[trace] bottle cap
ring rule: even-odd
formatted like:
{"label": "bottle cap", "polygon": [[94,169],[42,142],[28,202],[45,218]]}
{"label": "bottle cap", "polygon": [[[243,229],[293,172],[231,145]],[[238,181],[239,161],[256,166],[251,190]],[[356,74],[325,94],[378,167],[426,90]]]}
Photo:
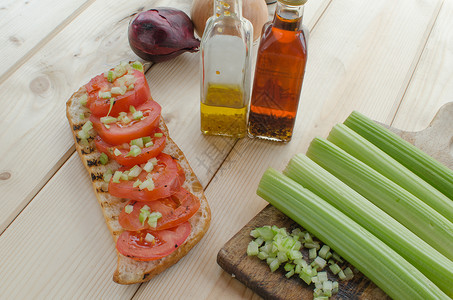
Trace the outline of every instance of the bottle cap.
{"label": "bottle cap", "polygon": [[306,0],[279,0],[279,2],[280,2],[287,5],[296,6],[303,5],[308,1]]}

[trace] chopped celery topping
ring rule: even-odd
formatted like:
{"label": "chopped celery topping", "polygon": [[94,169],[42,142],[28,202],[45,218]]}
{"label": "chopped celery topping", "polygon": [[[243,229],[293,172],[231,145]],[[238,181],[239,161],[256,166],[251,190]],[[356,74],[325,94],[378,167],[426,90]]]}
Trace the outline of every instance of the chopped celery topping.
{"label": "chopped celery topping", "polygon": [[140,147],[136,145],[131,145],[129,153],[125,156],[130,156],[135,157],[141,154],[141,149]]}
{"label": "chopped celery topping", "polygon": [[102,165],[104,165],[108,163],[108,157],[105,153],[101,153],[99,160]]}
{"label": "chopped celery topping", "polygon": [[105,92],[99,92],[98,96],[100,97],[98,98],[108,99],[112,97],[112,96],[111,92],[107,91]]}
{"label": "chopped celery topping", "polygon": [[144,142],[142,138],[139,138],[132,140],[130,143],[131,146],[135,145],[141,148],[145,147],[144,146]]}
{"label": "chopped celery topping", "polygon": [[[301,251],[305,242],[313,244],[315,242],[312,236],[307,232],[297,228],[288,233],[285,228],[280,228],[276,226],[264,226],[253,229],[250,234],[254,239],[248,243],[247,252],[247,256],[256,256],[261,260],[265,260],[269,267],[271,272],[276,272],[282,265],[285,272],[285,277],[289,278],[296,275],[307,284],[313,283],[320,290],[319,295],[329,297],[338,292],[338,287],[336,290],[332,287],[338,286],[338,282],[333,282],[328,279],[327,272],[321,272],[326,265],[326,261],[322,258],[316,255],[311,259],[313,263],[309,264],[303,258]],[[323,254],[330,253],[330,247],[323,245]],[[316,248],[313,248],[309,251],[316,253]],[[337,264],[337,267],[341,269]]]}
{"label": "chopped celery topping", "polygon": [[132,68],[133,68],[141,72],[144,72],[144,68],[142,64],[138,61],[135,61],[131,64]]}
{"label": "chopped celery topping", "polygon": [[126,210],[124,211],[128,214],[132,213],[133,209],[133,206],[129,204],[130,205],[126,205],[124,210]]}
{"label": "chopped celery topping", "polygon": [[139,120],[143,118],[144,116],[142,111],[137,111],[133,112],[133,119],[135,120]]}
{"label": "chopped celery topping", "polygon": [[88,98],[88,95],[89,94],[85,93],[83,94],[78,98],[79,100],[80,105],[85,106],[86,106]]}

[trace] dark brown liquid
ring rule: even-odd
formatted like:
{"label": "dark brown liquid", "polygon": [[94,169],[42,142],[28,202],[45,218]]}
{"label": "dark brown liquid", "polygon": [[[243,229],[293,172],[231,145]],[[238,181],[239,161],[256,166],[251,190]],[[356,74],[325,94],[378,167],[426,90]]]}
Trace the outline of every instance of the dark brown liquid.
{"label": "dark brown liquid", "polygon": [[289,20],[276,16],[275,20],[264,28],[258,52],[249,118],[249,135],[279,141],[287,141],[291,140],[304,75],[307,56],[306,42],[305,37],[300,25],[301,19],[295,20]]}

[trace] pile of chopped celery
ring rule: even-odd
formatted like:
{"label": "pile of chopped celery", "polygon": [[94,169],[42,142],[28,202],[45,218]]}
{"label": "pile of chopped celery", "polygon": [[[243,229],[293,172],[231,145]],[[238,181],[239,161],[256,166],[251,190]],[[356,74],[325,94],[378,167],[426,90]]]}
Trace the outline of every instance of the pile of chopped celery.
{"label": "pile of chopped celery", "polygon": [[[307,284],[313,283],[315,287],[314,292],[315,299],[324,299],[321,297],[330,297],[334,294],[338,293],[338,281],[334,280],[329,280],[326,269],[329,268],[332,274],[337,276],[341,280],[349,280],[353,278],[354,274],[350,267],[343,266],[344,262],[340,256],[334,252],[330,252],[330,247],[326,245],[321,245],[319,241],[313,239],[310,233],[297,228],[288,233],[286,228],[279,228],[275,225],[256,228],[249,233],[255,239],[250,242],[247,249],[248,256],[256,256],[260,259],[266,261],[271,271],[274,272],[281,266],[285,271],[285,275],[288,279],[293,276],[297,276]],[[309,253],[307,262],[303,256],[302,249],[307,248]]]}
{"label": "pile of chopped celery", "polygon": [[[453,299],[453,201],[451,201],[453,188],[453,175],[452,171],[381,126],[362,115],[354,112],[345,122],[334,127],[327,139],[315,138],[310,145],[306,155],[298,154],[289,163],[283,174],[270,168],[264,173],[256,193],[307,230],[307,232],[290,232],[272,227],[257,228],[250,234],[256,239],[249,244],[248,254],[257,256],[268,263],[272,272],[283,266],[287,277],[297,274],[306,284],[315,283],[314,297],[325,299],[338,289],[337,285],[325,278],[322,269],[327,265],[332,273],[337,274],[340,279],[350,276],[332,258],[339,255],[370,279],[393,299]],[[307,241],[305,236],[312,238],[312,234],[326,245],[306,247],[314,241]],[[310,248],[308,257],[304,260],[299,253],[302,247]],[[425,169],[429,175],[422,174]]]}

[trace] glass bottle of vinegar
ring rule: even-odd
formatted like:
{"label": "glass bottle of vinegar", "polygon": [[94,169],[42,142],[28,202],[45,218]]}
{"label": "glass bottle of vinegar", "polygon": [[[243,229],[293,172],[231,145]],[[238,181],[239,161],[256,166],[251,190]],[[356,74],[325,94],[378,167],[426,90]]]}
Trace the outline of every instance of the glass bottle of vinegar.
{"label": "glass bottle of vinegar", "polygon": [[214,0],[214,15],[208,19],[201,43],[201,89],[200,93],[201,99],[200,107],[201,115],[201,131],[208,135],[220,135],[239,138],[244,137],[247,131],[247,117],[251,83],[251,61],[250,57],[253,34],[253,28],[251,23],[242,17],[242,0]]}
{"label": "glass bottle of vinegar", "polygon": [[306,39],[302,28],[303,6],[307,0],[278,0],[273,21],[264,25],[258,51],[248,125],[249,136],[278,141],[287,142],[291,140],[304,76],[307,57]]}

